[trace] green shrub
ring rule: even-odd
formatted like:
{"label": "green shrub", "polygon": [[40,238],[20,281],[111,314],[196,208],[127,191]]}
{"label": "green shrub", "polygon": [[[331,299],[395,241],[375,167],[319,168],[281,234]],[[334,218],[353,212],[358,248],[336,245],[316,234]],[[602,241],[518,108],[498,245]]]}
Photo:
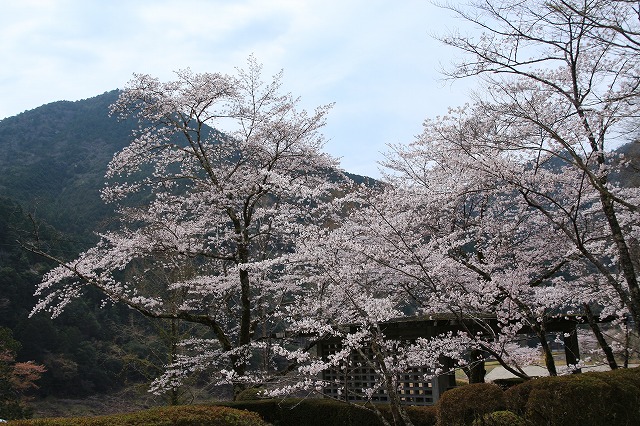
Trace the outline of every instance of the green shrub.
{"label": "green shrub", "polygon": [[[412,422],[414,426],[435,426],[437,422],[436,406],[404,406],[405,410]],[[386,404],[379,404],[377,406],[387,420],[392,424],[392,417],[390,405]]]}
{"label": "green shrub", "polygon": [[608,407],[599,402],[610,398],[611,387],[604,382],[592,377],[581,375],[562,377],[547,377],[536,380],[530,392],[526,406],[525,417],[535,424],[577,426],[588,424],[592,425],[600,419],[609,419]]}
{"label": "green shrub", "polygon": [[[26,426],[104,426],[108,425],[151,426],[189,426],[193,425],[212,426],[232,425],[239,426],[266,426],[265,420],[275,426],[331,426],[335,425],[356,426],[364,425],[371,426],[381,426],[382,424],[374,412],[341,402],[325,399],[284,400],[266,399],[229,402],[222,403],[218,406],[201,405],[191,406],[164,407],[127,414],[91,417],[36,419],[11,422],[11,425]],[[435,407],[425,406],[423,407],[405,407],[412,421],[415,426],[436,426],[436,414]],[[388,404],[379,404],[378,409],[390,418]]]}
{"label": "green shrub", "polygon": [[587,377],[591,377],[604,382],[610,386],[610,391],[607,395],[607,399],[590,401],[594,404],[603,404],[608,414],[609,422],[606,424],[615,425],[626,425],[637,424],[640,419],[640,375],[637,373],[638,369],[624,369],[603,373],[584,373],[583,375]]}
{"label": "green shrub", "polygon": [[640,416],[640,369],[626,369],[609,372],[587,373],[558,377],[548,377],[532,380],[516,386],[505,392],[508,408],[535,425],[552,425],[572,426],[584,425],[621,426],[638,424]]}
{"label": "green shrub", "polygon": [[437,423],[437,412],[435,406],[407,406],[406,409],[409,416],[415,426],[435,426]]}
{"label": "green shrub", "polygon": [[507,379],[502,379],[494,380],[493,383],[499,386],[504,390],[507,390],[512,387],[525,382],[527,380],[520,378],[509,378]]}
{"label": "green shrub", "polygon": [[447,391],[443,394],[436,405],[438,421],[438,425],[445,426],[462,426],[471,425],[474,420],[482,418],[486,414],[506,409],[504,393],[497,385],[486,383],[478,383],[476,384],[471,384],[458,388],[454,388]]}
{"label": "green shrub", "polygon": [[623,381],[627,383],[640,389],[640,368],[621,368],[616,370],[604,372],[595,372],[583,373],[586,375],[593,375],[597,377],[609,378],[615,378],[616,380]]}
{"label": "green shrub", "polygon": [[[224,402],[225,406],[252,411],[257,413],[266,421],[276,426],[358,426],[362,425],[373,426],[382,426],[381,421],[374,412],[338,401],[327,399],[277,399],[265,400]],[[404,407],[415,426],[436,426],[436,412],[435,407],[426,406],[422,407]],[[390,419],[390,412],[388,404],[380,404],[376,406],[386,418]]]}
{"label": "green shrub", "polygon": [[520,416],[524,416],[527,408],[527,404],[530,394],[536,383],[536,381],[541,379],[531,379],[510,388],[505,391],[506,408]]}
{"label": "green shrub", "polygon": [[474,420],[472,424],[474,426],[526,426],[527,424],[524,419],[519,416],[511,411],[504,410],[502,411],[497,411],[484,415],[482,418]]}
{"label": "green shrub", "polygon": [[114,425],[133,426],[255,426],[268,426],[256,413],[224,407],[216,406],[193,405],[195,406],[182,406],[164,407],[131,413],[106,416],[88,417],[20,420],[8,423],[16,426],[110,426]]}
{"label": "green shrub", "polygon": [[271,400],[239,401],[224,403],[224,405],[235,408],[248,410],[259,414],[264,420],[277,426],[314,426],[343,425],[347,426],[366,425],[381,425],[375,413],[340,402],[327,399],[273,399]]}

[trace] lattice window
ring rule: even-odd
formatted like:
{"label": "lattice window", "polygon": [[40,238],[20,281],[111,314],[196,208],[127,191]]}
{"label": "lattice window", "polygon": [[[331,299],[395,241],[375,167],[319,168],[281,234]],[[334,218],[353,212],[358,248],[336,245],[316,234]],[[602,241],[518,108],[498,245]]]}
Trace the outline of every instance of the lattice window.
{"label": "lattice window", "polygon": [[[363,401],[368,399],[362,389],[374,388],[379,375],[369,366],[367,361],[358,353],[354,353],[349,356],[349,361],[338,368],[323,372],[323,380],[331,384],[324,388],[324,395],[334,398],[351,401]],[[423,367],[416,367],[411,369],[399,378],[399,393],[402,403],[408,405],[430,405],[434,404],[433,392],[434,386],[433,380],[425,380],[425,375],[430,374],[430,369]],[[325,357],[337,352],[340,348],[339,343],[329,343],[323,345],[322,353]],[[375,402],[385,402],[389,400],[386,390],[381,388],[372,395],[371,400]]]}

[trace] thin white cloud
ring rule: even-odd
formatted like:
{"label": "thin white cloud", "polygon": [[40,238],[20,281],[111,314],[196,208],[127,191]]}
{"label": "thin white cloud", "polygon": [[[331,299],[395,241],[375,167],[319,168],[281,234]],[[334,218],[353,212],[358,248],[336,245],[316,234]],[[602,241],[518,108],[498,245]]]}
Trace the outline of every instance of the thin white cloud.
{"label": "thin white cloud", "polygon": [[22,0],[4,5],[0,20],[0,117],[10,116],[45,103],[63,99],[74,100],[90,97],[124,85],[135,72],[148,73],[167,80],[173,77],[172,71],[189,67],[197,72],[210,71],[232,72],[234,67],[244,65],[248,55],[254,53],[270,75],[285,69],[285,88],[302,97],[305,108],[336,101],[325,132],[330,141],[326,148],[335,155],[342,156],[345,169],[358,173],[376,175],[376,162],[388,142],[410,142],[425,117],[444,113],[447,107],[462,103],[464,89],[451,90],[438,82],[438,62],[447,62],[446,53],[428,34],[439,29],[446,14],[424,0],[405,0],[401,2],[386,0],[241,0],[188,0],[179,2],[163,0],[51,1]]}

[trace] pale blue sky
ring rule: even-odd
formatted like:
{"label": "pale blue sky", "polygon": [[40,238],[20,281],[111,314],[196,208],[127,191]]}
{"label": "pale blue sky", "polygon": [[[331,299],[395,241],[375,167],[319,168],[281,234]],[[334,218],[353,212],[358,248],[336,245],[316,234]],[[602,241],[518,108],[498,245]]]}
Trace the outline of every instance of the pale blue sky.
{"label": "pale blue sky", "polygon": [[446,113],[448,107],[460,106],[468,99],[470,82],[445,83],[438,70],[449,64],[456,52],[449,52],[430,35],[443,33],[459,24],[448,11],[439,9],[427,0],[185,0],[178,1],[152,0],[0,0],[0,119],[53,101],[84,99],[122,86],[136,73],[148,73],[166,80],[172,78],[172,71],[189,67],[196,72],[232,72],[235,66],[244,66],[251,52],[271,75],[284,68],[284,89],[302,98],[303,105],[310,110],[321,104],[336,102],[323,133],[329,140],[324,150],[341,158],[343,168],[349,172],[379,177],[377,164],[388,143],[409,143],[421,130],[422,120]]}

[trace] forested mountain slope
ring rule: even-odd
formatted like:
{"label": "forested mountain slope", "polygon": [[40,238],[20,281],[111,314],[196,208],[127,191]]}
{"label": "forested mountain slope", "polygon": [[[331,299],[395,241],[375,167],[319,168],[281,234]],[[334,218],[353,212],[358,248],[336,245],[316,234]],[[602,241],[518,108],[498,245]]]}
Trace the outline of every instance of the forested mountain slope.
{"label": "forested mountain slope", "polygon": [[98,190],[102,187],[107,164],[115,152],[125,146],[130,137],[132,123],[122,122],[108,115],[108,106],[117,99],[118,91],[112,91],[96,97],[76,102],[62,101],[48,104],[0,121],[0,196],[8,197],[20,203],[28,212],[33,213],[63,231],[82,234],[93,229],[97,223],[105,218],[110,212],[100,199]]}
{"label": "forested mountain slope", "polygon": [[126,383],[147,381],[166,360],[153,360],[153,353],[162,356],[166,352],[165,343],[158,336],[158,328],[163,324],[153,324],[122,305],[100,309],[100,296],[90,293],[88,299],[72,304],[69,309],[53,321],[44,314],[28,317],[37,300],[33,295],[36,285],[53,265],[23,249],[18,242],[37,238],[60,258],[73,258],[95,240],[94,232],[104,228],[114,210],[100,199],[100,189],[104,186],[106,166],[115,153],[129,142],[134,122],[121,122],[109,116],[109,107],[118,97],[118,91],[111,91],[96,97],[75,102],[62,101],[51,103],[0,121],[0,295],[0,326],[9,328],[21,346],[17,356],[20,361],[32,360],[47,367],[47,371],[39,382],[39,395],[80,397],[116,389]]}
{"label": "forested mountain slope", "polygon": [[636,142],[634,143],[629,143],[622,146],[617,150],[618,153],[623,154],[623,159],[629,162],[629,167],[624,169],[624,172],[615,176],[616,180],[619,181],[622,186],[631,187],[636,187],[640,186],[640,142]]}
{"label": "forested mountain slope", "polygon": [[0,325],[11,329],[22,347],[17,356],[22,360],[33,360],[46,366],[48,370],[40,382],[42,394],[82,395],[111,388],[119,381],[118,375],[122,370],[121,361],[108,349],[120,328],[117,324],[129,318],[118,318],[122,312],[102,310],[78,302],[70,311],[57,320],[52,320],[41,314],[29,320],[28,315],[37,300],[33,296],[35,285],[52,265],[22,249],[17,241],[31,238],[34,233],[62,256],[73,256],[92,239],[93,232],[112,212],[101,200],[98,192],[104,181],[104,171],[114,152],[127,143],[132,127],[130,123],[121,123],[108,115],[108,107],[119,96],[116,90],[93,98],[76,102],[61,101],[45,105],[0,121],[0,245]]}
{"label": "forested mountain slope", "polygon": [[[17,201],[24,209],[64,232],[82,235],[93,232],[113,211],[101,201],[99,193],[105,181],[104,175],[112,155],[129,143],[135,120],[121,121],[109,116],[109,107],[117,98],[120,91],[114,90],[95,97],[75,102],[63,101],[51,103],[0,121],[0,195]],[[372,184],[373,179],[347,173],[354,182]]]}
{"label": "forested mountain slope", "polygon": [[[120,357],[113,349],[113,342],[121,331],[122,325],[127,323],[129,313],[124,310],[99,310],[87,303],[76,303],[70,310],[55,321],[44,315],[28,316],[36,300],[33,296],[35,286],[53,265],[23,249],[17,242],[29,237],[34,225],[29,215],[14,201],[0,196],[0,327],[7,327],[21,346],[17,354],[20,361],[34,361],[45,366],[47,371],[39,381],[40,395],[82,396],[115,388],[121,382],[124,366]],[[52,227],[39,222],[38,227],[39,236],[59,255],[77,252],[77,247]]]}

